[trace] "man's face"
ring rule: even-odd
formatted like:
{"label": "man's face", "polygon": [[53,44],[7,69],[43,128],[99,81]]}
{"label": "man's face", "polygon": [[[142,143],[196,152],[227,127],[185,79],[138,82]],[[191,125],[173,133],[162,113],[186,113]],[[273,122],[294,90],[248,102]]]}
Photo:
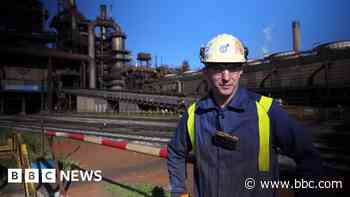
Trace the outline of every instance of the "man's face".
{"label": "man's face", "polygon": [[203,73],[210,86],[213,91],[213,93],[217,95],[218,96],[228,97],[238,88],[240,76],[242,72],[242,70],[240,66],[239,67],[235,66],[231,66],[210,65],[212,66],[207,66],[203,71]]}

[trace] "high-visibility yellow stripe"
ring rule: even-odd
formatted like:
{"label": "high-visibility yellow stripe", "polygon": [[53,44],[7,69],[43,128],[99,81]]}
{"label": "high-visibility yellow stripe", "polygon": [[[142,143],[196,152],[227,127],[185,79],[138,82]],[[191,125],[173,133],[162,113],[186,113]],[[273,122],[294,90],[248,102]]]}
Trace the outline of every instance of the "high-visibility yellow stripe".
{"label": "high-visibility yellow stripe", "polygon": [[196,149],[195,148],[195,128],[194,124],[195,120],[195,113],[196,103],[194,102],[195,103],[191,104],[187,111],[188,112],[188,116],[187,125],[188,132],[192,146],[192,150]]}
{"label": "high-visibility yellow stripe", "polygon": [[262,96],[259,102],[260,106],[261,104],[264,109],[266,111],[264,112],[268,112],[272,104],[273,100],[271,97]]}
{"label": "high-visibility yellow stripe", "polygon": [[270,107],[272,103],[272,98],[262,96],[259,102],[256,103],[258,116],[259,134],[259,148],[258,161],[258,165],[259,171],[264,172],[265,172],[269,171],[270,163],[270,121],[268,113]]}

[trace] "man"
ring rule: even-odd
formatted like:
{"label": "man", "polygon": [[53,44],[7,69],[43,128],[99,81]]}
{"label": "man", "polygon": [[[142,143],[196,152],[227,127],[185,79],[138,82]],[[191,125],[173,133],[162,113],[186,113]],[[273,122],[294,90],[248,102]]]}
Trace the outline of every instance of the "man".
{"label": "man", "polygon": [[242,73],[242,68],[246,61],[245,49],[238,39],[228,34],[222,34],[211,40],[201,51],[201,62],[205,64],[203,74],[209,85],[210,90],[208,95],[190,106],[187,112],[183,114],[174,136],[168,146],[168,168],[170,179],[172,197],[187,196],[188,191],[185,186],[186,170],[186,160],[191,149],[195,155],[194,172],[194,196],[202,197],[265,196],[278,196],[276,190],[260,188],[260,180],[278,180],[278,171],[277,148],[285,154],[293,158],[297,164],[296,169],[299,176],[305,180],[317,178],[320,174],[321,168],[321,163],[319,155],[312,145],[309,134],[291,118],[271,98],[262,96],[249,91],[239,86],[239,80]]}

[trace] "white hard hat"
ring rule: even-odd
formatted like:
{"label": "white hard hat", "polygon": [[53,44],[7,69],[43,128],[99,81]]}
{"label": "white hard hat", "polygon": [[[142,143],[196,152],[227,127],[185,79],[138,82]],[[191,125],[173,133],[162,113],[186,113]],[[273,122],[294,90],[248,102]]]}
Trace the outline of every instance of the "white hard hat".
{"label": "white hard hat", "polygon": [[227,34],[221,34],[216,36],[216,37],[209,41],[205,47],[201,48],[200,57],[201,55],[201,62],[205,64],[208,63],[242,63],[246,62],[245,54],[245,50],[241,42],[235,37],[231,35]]}

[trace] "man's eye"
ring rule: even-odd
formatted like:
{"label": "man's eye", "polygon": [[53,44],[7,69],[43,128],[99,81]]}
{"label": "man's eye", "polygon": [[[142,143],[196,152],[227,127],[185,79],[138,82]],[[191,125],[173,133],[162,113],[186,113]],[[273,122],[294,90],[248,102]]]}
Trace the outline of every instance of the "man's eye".
{"label": "man's eye", "polygon": [[221,71],[226,70],[224,69],[228,69],[224,66],[218,66],[217,65],[216,70]]}
{"label": "man's eye", "polygon": [[217,68],[213,70],[215,71],[213,72],[221,72],[225,69]]}

